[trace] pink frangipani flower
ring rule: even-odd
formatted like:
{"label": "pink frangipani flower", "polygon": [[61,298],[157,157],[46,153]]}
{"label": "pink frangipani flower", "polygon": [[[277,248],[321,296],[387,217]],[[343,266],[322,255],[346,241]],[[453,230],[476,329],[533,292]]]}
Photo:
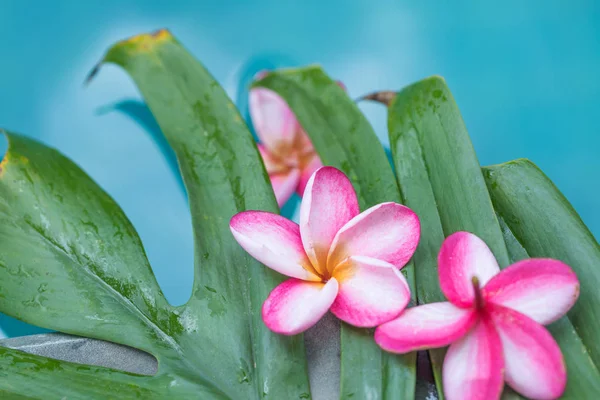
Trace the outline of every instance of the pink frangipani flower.
{"label": "pink frangipani flower", "polygon": [[[278,204],[282,206],[296,192],[302,197],[307,182],[313,172],[322,166],[321,162],[309,138],[284,100],[275,92],[265,88],[252,88],[249,94],[249,108],[253,124],[260,142],[258,147],[271,181]],[[258,77],[265,76],[263,71]]]}
{"label": "pink frangipani flower", "polygon": [[450,302],[431,303],[406,310],[396,319],[377,327],[374,340],[385,350],[396,353],[405,353],[421,349],[450,346],[443,363],[443,382],[445,395],[450,400],[499,399],[505,381],[516,391],[531,399],[555,399],[563,393],[566,383],[566,369],[560,348],[544,326],[560,318],[574,305],[579,293],[579,282],[574,272],[564,263],[551,259],[528,259],[520,261],[501,271],[491,251],[481,239],[469,232],[458,232],[445,239],[439,254],[438,263],[441,290]]}
{"label": "pink frangipani flower", "polygon": [[236,240],[249,254],[268,267],[290,277],[271,292],[263,305],[262,314],[265,325],[275,332],[288,335],[300,333],[311,327],[329,310],[343,321],[358,327],[373,327],[397,317],[410,301],[410,289],[400,270],[411,258],[419,241],[420,225],[417,215],[407,207],[394,203],[384,203],[374,206],[360,214],[357,198],[351,183],[342,172],[332,167],[322,167],[315,172],[308,181],[301,205],[299,225],[276,214],[259,211],[248,211],[237,214],[230,220],[230,228]]}

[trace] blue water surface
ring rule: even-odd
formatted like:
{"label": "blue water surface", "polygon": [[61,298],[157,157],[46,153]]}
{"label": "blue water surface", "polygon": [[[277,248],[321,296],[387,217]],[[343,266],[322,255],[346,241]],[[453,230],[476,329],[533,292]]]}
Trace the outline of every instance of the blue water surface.
{"label": "blue water surface", "polygon": [[[191,223],[180,178],[174,172],[176,163],[129,77],[116,67],[106,66],[88,88],[82,84],[86,75],[111,43],[134,34],[167,26],[194,55],[203,61],[247,116],[245,84],[258,69],[321,63],[332,76],[344,82],[353,98],[379,89],[397,89],[431,74],[444,75],[460,107],[482,164],[492,164],[527,156],[540,166],[566,195],[594,233],[600,234],[600,214],[597,209],[600,192],[600,74],[600,2],[579,0],[565,1],[444,2],[360,1],[189,1],[107,0],[100,2],[1,0],[0,5],[0,127],[26,134],[61,150],[81,166],[118,201],[138,230],[158,279],[171,303],[183,304],[191,294],[193,251]],[[387,143],[385,108],[374,104],[360,104],[383,142]],[[33,333],[37,329],[0,315],[0,337]]]}

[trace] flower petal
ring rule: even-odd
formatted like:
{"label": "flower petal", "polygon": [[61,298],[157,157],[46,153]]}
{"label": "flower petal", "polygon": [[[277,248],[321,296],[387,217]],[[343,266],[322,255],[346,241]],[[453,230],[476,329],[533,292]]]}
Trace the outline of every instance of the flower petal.
{"label": "flower petal", "polygon": [[338,291],[338,284],[335,279],[331,279],[326,283],[301,281],[297,279],[290,279],[283,282],[272,291],[263,305],[262,310],[263,320],[269,329],[277,333],[288,335],[293,335],[304,331],[314,325],[328,310],[335,299]]}
{"label": "flower petal", "polygon": [[344,321],[352,325],[360,327],[373,327],[397,317],[410,301],[410,289],[406,280],[400,271],[393,265],[383,261],[367,257],[356,256],[350,258],[348,262],[334,270],[333,276],[339,283],[339,293],[331,308],[331,312]]}
{"label": "flower petal", "polygon": [[300,171],[297,169],[292,169],[285,173],[274,174],[270,174],[269,176],[274,192],[277,202],[280,207],[284,205],[289,199],[297,189],[300,178]]}
{"label": "flower petal", "polygon": [[350,256],[365,256],[375,258],[392,264],[401,269],[410,259],[414,253],[418,244],[420,235],[420,223],[417,215],[409,208],[399,204],[389,202],[377,205],[365,211],[344,225],[336,235],[331,247],[328,258],[328,268],[333,268]]}
{"label": "flower petal", "polygon": [[298,154],[304,156],[310,153],[314,153],[314,147],[308,135],[304,129],[298,124],[298,130],[296,136],[295,148]]}
{"label": "flower petal", "polygon": [[456,232],[445,239],[438,255],[438,265],[440,284],[442,290],[446,297],[454,304],[460,307],[470,307],[473,303],[475,294],[472,281],[472,277],[478,277],[480,288],[499,272],[498,264],[493,254],[486,244],[477,236],[468,232]]}
{"label": "flower petal", "polygon": [[281,162],[280,160],[273,156],[265,146],[259,143],[257,146],[268,174],[281,173],[286,171],[290,168]]}
{"label": "flower petal", "polygon": [[579,295],[579,282],[575,274],[570,267],[560,261],[552,259],[525,259],[510,266],[491,279],[483,289],[482,293],[486,300],[510,308],[526,315],[542,325],[548,324],[562,317],[573,306]]}
{"label": "flower petal", "polygon": [[566,370],[562,354],[559,347],[548,331],[529,317],[505,307],[494,305],[490,312],[501,340],[503,348],[505,365],[505,380],[511,387],[521,394],[529,398],[542,399],[554,399],[561,396],[566,386]]}
{"label": "flower petal", "polygon": [[295,116],[284,100],[275,92],[265,88],[254,88],[250,90],[249,101],[249,109],[254,127],[261,142],[274,154],[285,154],[293,145],[296,138],[296,134],[299,125]]}
{"label": "flower petal", "polygon": [[250,255],[268,267],[285,275],[303,280],[320,281],[319,277],[312,272],[312,268],[302,246],[298,225],[276,214],[260,211],[244,211],[233,216],[230,222],[230,228],[235,239]]}
{"label": "flower petal", "polygon": [[314,172],[324,166],[317,154],[313,154],[312,158],[306,164],[302,170],[301,174],[300,181],[297,188],[297,193],[301,196],[303,196],[307,184],[310,178]]}
{"label": "flower petal", "polygon": [[446,346],[464,336],[478,320],[475,310],[459,308],[448,302],[440,302],[427,304],[407,309],[397,318],[378,327],[375,333],[375,340],[384,350],[396,353],[406,353],[417,350]]}
{"label": "flower petal", "polygon": [[503,388],[503,372],[504,363],[502,355],[502,346],[499,338],[491,322],[487,317],[483,317],[468,334],[450,346],[443,364],[443,383],[445,396],[449,400],[488,400],[499,399]]}
{"label": "flower petal", "polygon": [[327,255],[334,237],[341,227],[359,213],[358,201],[353,186],[344,173],[332,167],[322,167],[315,172],[308,181],[300,209],[300,231],[305,250],[313,265],[322,275],[327,273]]}

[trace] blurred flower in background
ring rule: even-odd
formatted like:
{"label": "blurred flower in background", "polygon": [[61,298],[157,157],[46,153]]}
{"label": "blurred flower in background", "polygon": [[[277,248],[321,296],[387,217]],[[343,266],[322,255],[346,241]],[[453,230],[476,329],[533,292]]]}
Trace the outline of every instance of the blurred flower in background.
{"label": "blurred flower in background", "polygon": [[[311,175],[319,168],[323,166],[308,136],[283,98],[273,91],[265,88],[252,88],[249,92],[249,110],[252,123],[259,141],[258,148],[270,178],[278,204],[281,208],[288,201],[295,191],[301,198]],[[256,74],[255,79],[260,80],[267,75],[269,71],[261,71]],[[346,87],[341,81],[337,81],[338,86],[347,91]]]}
{"label": "blurred flower in background", "polygon": [[[309,138],[284,100],[276,92],[263,88],[252,88],[249,95],[249,110],[259,141],[258,147],[271,181],[277,201],[280,207],[286,203],[295,192],[302,196],[309,178],[322,164]],[[268,72],[263,71],[257,74],[257,79],[264,77]]]}

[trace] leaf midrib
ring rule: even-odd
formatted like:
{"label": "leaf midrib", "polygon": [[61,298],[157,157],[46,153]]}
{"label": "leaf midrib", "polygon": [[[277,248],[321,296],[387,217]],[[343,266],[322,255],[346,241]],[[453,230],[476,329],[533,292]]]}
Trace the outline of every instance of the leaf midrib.
{"label": "leaf midrib", "polygon": [[[120,301],[131,314],[140,317],[144,324],[153,330],[168,342],[171,346],[178,354],[183,355],[183,352],[179,344],[176,340],[161,329],[159,325],[158,325],[145,315],[143,311],[138,308],[131,300],[115,289],[109,284],[78,261],[67,251],[57,244],[56,240],[47,236],[39,230],[37,226],[31,222],[26,220],[25,223],[29,226],[47,243],[54,249],[62,253],[74,264],[79,266],[85,273],[93,278],[100,283],[102,288],[106,290]],[[128,346],[130,345],[126,343],[119,343]]]}
{"label": "leaf midrib", "polygon": [[[99,282],[102,288],[118,299],[123,301],[120,303],[125,305],[125,309],[133,315],[138,317],[147,326],[163,338],[169,343],[171,348],[179,355],[178,360],[182,362],[190,371],[195,371],[198,369],[184,355],[182,348],[176,340],[161,329],[162,328],[145,315],[143,311],[138,308],[131,300],[122,294],[101,278],[76,260],[72,255],[54,242],[54,240],[48,237],[41,232],[29,221],[25,221],[45,242],[50,244],[52,248],[59,251],[63,254],[76,265],[80,266],[84,272]],[[227,398],[229,397],[222,389],[213,384],[206,377],[201,377],[203,384],[208,385],[217,392]],[[159,359],[159,370],[155,376],[160,375],[160,358],[161,351],[155,348],[156,354],[151,354]],[[129,344],[123,343],[118,343],[129,346]]]}

